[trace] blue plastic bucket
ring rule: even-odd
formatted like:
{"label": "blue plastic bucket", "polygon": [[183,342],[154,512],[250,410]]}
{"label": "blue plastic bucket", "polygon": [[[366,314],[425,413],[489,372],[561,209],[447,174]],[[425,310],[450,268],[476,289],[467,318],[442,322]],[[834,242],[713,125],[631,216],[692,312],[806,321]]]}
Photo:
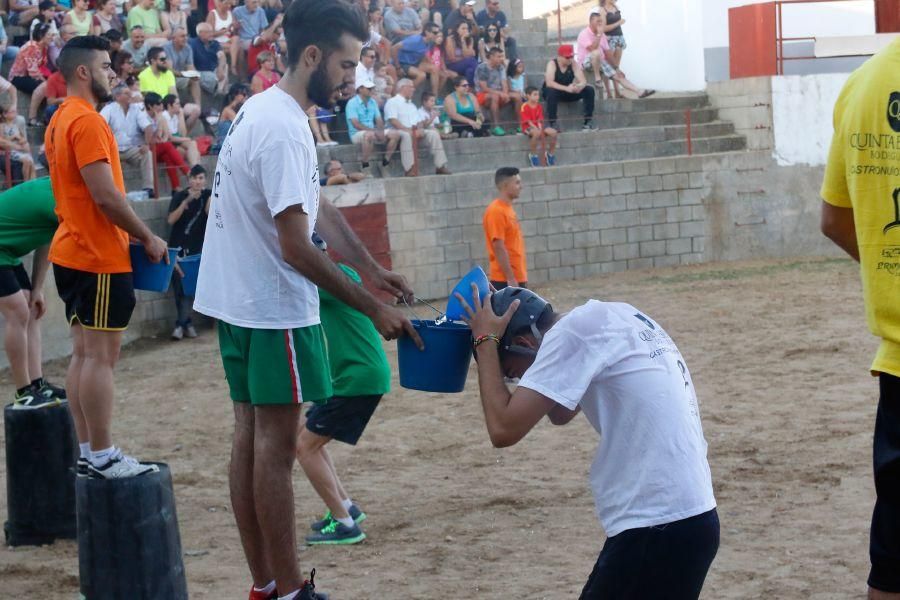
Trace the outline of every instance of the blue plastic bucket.
{"label": "blue plastic bucket", "polygon": [[446,312],[447,317],[452,320],[460,320],[467,316],[461,304],[454,294],[459,293],[471,307],[473,300],[472,291],[471,287],[474,282],[477,286],[479,291],[479,298],[482,299],[489,293],[489,281],[487,275],[480,266],[476,266],[464,276],[462,280],[458,283],[449,294]]}
{"label": "blue plastic bucket", "polygon": [[446,322],[437,326],[433,320],[424,321],[414,320],[413,325],[422,338],[426,348],[422,352],[418,349],[412,339],[406,336],[398,338],[398,355],[400,386],[409,389],[431,392],[456,393],[461,392],[464,388],[472,355],[471,329],[465,324]]}
{"label": "blue plastic bucket", "polygon": [[147,257],[142,244],[131,243],[130,248],[130,253],[135,289],[165,293],[168,290],[179,248],[169,248],[169,265],[162,261],[157,264],[151,263]]}
{"label": "blue plastic bucket", "polygon": [[191,297],[195,296],[201,257],[200,253],[179,259],[178,263],[183,273],[182,282],[183,291],[185,296]]}

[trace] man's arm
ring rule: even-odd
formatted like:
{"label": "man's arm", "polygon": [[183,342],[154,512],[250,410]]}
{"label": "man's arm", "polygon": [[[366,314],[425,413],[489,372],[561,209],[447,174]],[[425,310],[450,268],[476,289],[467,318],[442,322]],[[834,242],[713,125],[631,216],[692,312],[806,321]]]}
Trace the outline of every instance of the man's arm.
{"label": "man's arm", "polygon": [[569,91],[568,87],[558,83],[555,80],[556,68],[555,63],[553,60],[549,61],[545,70],[545,85],[550,88],[565,92]]}
{"label": "man's arm", "polygon": [[835,206],[827,202],[822,201],[821,221],[820,225],[822,233],[858,262],[860,261],[853,209]]}
{"label": "man's arm", "polygon": [[405,127],[398,119],[394,118],[389,118],[388,120],[392,127],[398,130],[406,131],[411,133],[411,128]]}
{"label": "man's arm", "polygon": [[32,274],[31,278],[32,288],[29,298],[29,304],[30,308],[34,313],[35,319],[39,319],[46,313],[46,307],[43,292],[43,287],[49,266],[48,256],[49,252],[49,244],[38,248],[34,251],[33,258]]}
{"label": "man's arm", "polygon": [[502,239],[492,239],[492,246],[497,260],[506,279],[507,284],[514,287],[518,287],[518,283],[513,272],[509,258],[509,255],[504,242]]}
{"label": "man's arm", "polygon": [[368,131],[373,129],[364,125],[356,118],[351,118],[350,120],[355,129],[359,131]]}

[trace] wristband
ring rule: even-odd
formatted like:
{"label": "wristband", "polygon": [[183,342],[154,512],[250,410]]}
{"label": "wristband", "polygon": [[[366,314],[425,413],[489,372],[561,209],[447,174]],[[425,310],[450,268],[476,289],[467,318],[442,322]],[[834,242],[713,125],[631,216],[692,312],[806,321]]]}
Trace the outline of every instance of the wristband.
{"label": "wristband", "polygon": [[487,334],[477,337],[473,342],[473,349],[477,348],[480,345],[486,341],[490,340],[494,341],[497,345],[499,347],[501,343],[499,336],[492,334]]}

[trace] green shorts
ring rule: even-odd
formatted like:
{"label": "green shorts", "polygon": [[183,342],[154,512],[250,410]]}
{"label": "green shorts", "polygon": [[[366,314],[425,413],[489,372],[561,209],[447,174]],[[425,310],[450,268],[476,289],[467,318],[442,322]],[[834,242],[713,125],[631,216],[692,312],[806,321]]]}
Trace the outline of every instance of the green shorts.
{"label": "green shorts", "polygon": [[250,329],[229,324],[219,320],[218,325],[218,336],[222,361],[233,401],[258,405],[283,404],[298,404],[305,402],[325,403],[332,394],[332,384],[323,328],[319,325],[289,330]]}

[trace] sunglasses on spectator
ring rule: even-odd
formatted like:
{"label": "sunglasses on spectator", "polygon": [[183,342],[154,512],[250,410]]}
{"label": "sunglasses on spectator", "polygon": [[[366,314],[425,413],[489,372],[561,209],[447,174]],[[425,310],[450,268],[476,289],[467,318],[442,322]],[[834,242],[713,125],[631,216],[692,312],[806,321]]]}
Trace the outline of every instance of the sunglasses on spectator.
{"label": "sunglasses on spectator", "polygon": [[158,61],[163,62],[167,61],[167,57],[165,56],[161,56],[157,57],[157,59]]}
{"label": "sunglasses on spectator", "polygon": [[467,83],[462,83],[458,86],[464,88],[468,88],[471,86]]}

